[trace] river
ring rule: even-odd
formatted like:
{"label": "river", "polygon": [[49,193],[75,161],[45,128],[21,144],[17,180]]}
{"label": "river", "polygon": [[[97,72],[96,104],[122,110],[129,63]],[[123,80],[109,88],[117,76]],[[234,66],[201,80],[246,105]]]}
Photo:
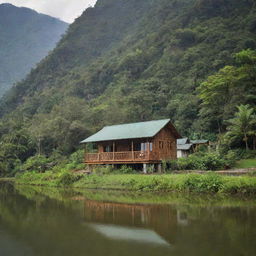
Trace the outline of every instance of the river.
{"label": "river", "polygon": [[126,195],[119,192],[101,192],[91,191],[82,193],[75,191],[20,186],[16,187],[7,182],[0,182],[0,256],[56,255],[65,256],[135,256],[139,255],[156,256],[168,255],[179,256],[225,256],[229,255],[236,256],[256,256],[256,209],[254,200],[216,201],[210,202],[204,199],[196,199],[192,196],[184,198],[180,196],[180,200],[175,200],[175,195],[169,196],[164,195],[152,196]]}

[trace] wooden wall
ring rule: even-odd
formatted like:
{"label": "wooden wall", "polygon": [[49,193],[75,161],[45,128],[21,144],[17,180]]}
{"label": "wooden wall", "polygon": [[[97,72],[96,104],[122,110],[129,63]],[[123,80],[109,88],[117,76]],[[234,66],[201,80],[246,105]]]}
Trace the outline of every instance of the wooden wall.
{"label": "wooden wall", "polygon": [[[173,133],[171,127],[168,125],[160,131],[154,138],[144,139],[129,140],[125,140],[115,141],[114,144],[114,151],[117,152],[122,152],[131,151],[132,149],[132,140],[134,147],[134,151],[136,151],[135,146],[136,143],[142,143],[153,142],[153,152],[157,155],[157,159],[161,160],[176,159],[177,157],[177,153],[176,138]],[[104,147],[108,145],[112,147],[113,147],[113,142],[111,141],[109,142],[102,142],[98,143],[98,149],[99,153],[105,152],[104,151]]]}
{"label": "wooden wall", "polygon": [[177,146],[176,139],[171,130],[167,125],[166,127],[161,130],[154,138],[153,143],[153,151],[158,152],[160,161],[161,160],[176,159],[177,157]]}

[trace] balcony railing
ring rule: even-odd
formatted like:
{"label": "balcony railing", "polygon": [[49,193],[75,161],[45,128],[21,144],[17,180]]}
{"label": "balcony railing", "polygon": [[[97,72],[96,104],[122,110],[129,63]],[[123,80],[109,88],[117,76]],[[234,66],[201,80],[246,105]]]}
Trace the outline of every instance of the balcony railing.
{"label": "balcony railing", "polygon": [[155,152],[143,151],[128,151],[124,152],[113,152],[93,153],[89,153],[85,154],[85,163],[91,163],[96,162],[94,163],[105,162],[140,162],[153,160],[157,160],[157,157]]}

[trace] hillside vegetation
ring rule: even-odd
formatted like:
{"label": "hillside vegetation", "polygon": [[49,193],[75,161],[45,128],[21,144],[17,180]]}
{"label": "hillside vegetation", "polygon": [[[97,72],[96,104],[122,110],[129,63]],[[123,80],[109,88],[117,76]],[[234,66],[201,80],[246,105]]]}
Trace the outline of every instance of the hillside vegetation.
{"label": "hillside vegetation", "polygon": [[0,67],[0,96],[16,82],[24,78],[29,73],[30,69],[51,51],[60,39],[61,35],[64,34],[68,26],[68,24],[59,20],[46,15],[40,14],[28,8],[19,8],[9,4],[0,4],[0,60],[1,58]]}
{"label": "hillside vegetation", "polygon": [[[77,149],[80,140],[108,124],[148,120],[170,117],[182,135],[197,138],[203,137],[213,140],[230,129],[230,119],[239,118],[238,106],[242,105],[244,111],[255,108],[256,82],[256,8],[254,0],[167,0],[98,0],[96,7],[87,9],[71,26],[54,51],[35,68],[26,79],[15,86],[1,102],[0,107],[1,116],[0,133],[1,138],[0,155],[4,161],[0,169],[6,172],[36,153],[49,155],[53,153],[69,154]],[[243,147],[244,138],[238,130],[232,130],[224,139],[229,141],[230,147]],[[251,122],[246,138],[247,147],[253,148],[255,135],[250,131],[255,131],[255,124]],[[253,120],[253,112],[248,118]]]}

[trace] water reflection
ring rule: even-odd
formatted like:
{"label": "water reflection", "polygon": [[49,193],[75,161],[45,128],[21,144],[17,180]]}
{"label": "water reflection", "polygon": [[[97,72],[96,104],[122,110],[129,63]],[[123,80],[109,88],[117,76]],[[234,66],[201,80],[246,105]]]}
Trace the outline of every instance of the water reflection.
{"label": "water reflection", "polygon": [[[153,242],[164,245],[171,244],[173,243],[176,231],[180,221],[177,210],[165,205],[140,205],[103,202],[84,200],[84,218],[86,222],[91,223],[105,224],[105,226],[97,224],[96,229],[108,237],[116,237],[116,234],[120,233],[125,234],[125,238],[128,239],[128,234],[131,240],[138,237],[138,240]],[[124,236],[119,236],[119,239],[124,238]],[[137,229],[131,229],[131,227],[137,227]],[[109,230],[109,234],[105,233]],[[112,225],[119,225],[116,227]]]}
{"label": "water reflection", "polygon": [[0,185],[0,255],[27,255],[45,255],[78,256],[83,255],[94,256],[111,255],[109,256],[154,255],[158,256],[167,255],[186,255],[193,256],[208,255],[213,256],[218,255],[222,256],[231,255],[256,255],[256,246],[254,242],[256,235],[256,210],[254,205],[240,207],[202,206],[198,207],[188,204],[165,205],[159,204],[129,204],[109,202],[101,202],[94,200],[71,200],[68,192],[62,193],[58,190],[54,191],[46,190],[42,193],[33,188],[20,188],[16,190],[11,185]]}
{"label": "water reflection", "polygon": [[137,242],[147,243],[151,243],[159,245],[169,246],[170,244],[167,242],[155,232],[152,230],[150,230],[139,228],[124,227],[115,225],[92,224],[89,224],[90,226],[98,232],[107,237],[116,240],[125,240]]}

